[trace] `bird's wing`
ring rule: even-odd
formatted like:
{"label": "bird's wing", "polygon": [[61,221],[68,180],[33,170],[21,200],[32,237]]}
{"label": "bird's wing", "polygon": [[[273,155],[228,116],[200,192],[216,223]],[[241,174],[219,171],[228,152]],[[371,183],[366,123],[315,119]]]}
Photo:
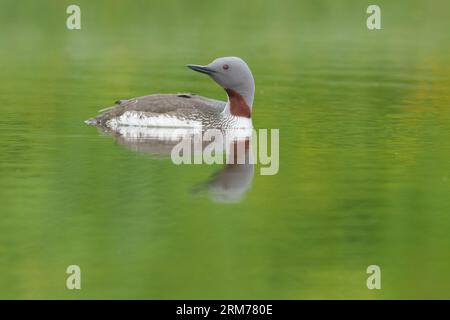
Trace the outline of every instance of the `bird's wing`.
{"label": "bird's wing", "polygon": [[215,113],[222,112],[226,103],[222,101],[207,98],[187,93],[182,93],[178,94],[156,94],[139,97],[126,100],[119,100],[116,105],[101,110],[102,113],[98,116],[88,121],[90,123],[103,125],[109,120],[118,117],[127,111],[140,111],[145,113],[158,115],[163,114],[182,114],[195,112],[206,113]]}

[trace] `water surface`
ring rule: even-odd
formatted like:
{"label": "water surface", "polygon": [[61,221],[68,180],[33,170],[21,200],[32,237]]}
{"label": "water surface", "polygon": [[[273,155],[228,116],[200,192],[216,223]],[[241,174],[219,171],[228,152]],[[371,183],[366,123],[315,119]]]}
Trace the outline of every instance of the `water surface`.
{"label": "water surface", "polygon": [[[65,1],[1,1],[0,6],[0,136],[0,298],[11,298],[450,298],[450,149],[450,51],[448,1],[377,1],[382,9],[382,31],[368,31],[365,25],[367,3],[356,1],[265,2],[257,1],[231,1],[205,4],[200,1],[129,2],[123,1],[77,1],[82,9],[82,30],[70,31],[65,28]],[[223,100],[226,94],[210,80],[183,67],[188,63],[204,64],[219,56],[242,56],[252,68],[256,81],[254,121],[255,128],[280,128],[280,170],[276,176],[261,176],[257,164],[252,184],[241,200],[233,203],[216,202],[206,193],[191,192],[221,167],[204,165],[176,166],[168,159],[133,151],[82,122],[115,100],[157,92],[192,92]],[[65,288],[66,269],[69,264],[78,264],[82,271],[82,291],[70,291]],[[373,263],[382,268],[382,291],[371,291],[366,288],[366,268]]]}

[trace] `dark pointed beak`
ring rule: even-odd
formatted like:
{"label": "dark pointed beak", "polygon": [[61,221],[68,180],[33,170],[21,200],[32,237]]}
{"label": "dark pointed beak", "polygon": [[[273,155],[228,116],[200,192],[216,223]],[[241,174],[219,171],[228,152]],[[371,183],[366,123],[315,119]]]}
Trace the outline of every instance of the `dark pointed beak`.
{"label": "dark pointed beak", "polygon": [[214,73],[216,72],[210,68],[209,68],[205,66],[198,65],[188,64],[187,67],[195,71],[206,74],[210,75]]}

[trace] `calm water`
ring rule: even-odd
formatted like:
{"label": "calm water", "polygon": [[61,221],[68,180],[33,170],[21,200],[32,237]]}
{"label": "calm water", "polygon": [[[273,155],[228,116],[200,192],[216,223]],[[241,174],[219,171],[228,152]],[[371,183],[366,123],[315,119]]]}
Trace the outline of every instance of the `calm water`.
{"label": "calm water", "polygon": [[[202,1],[165,1],[161,3],[113,1],[77,1],[82,8],[82,30],[70,31],[65,28],[67,3],[52,1],[1,1],[0,6],[0,209],[0,298],[450,298],[450,70],[449,1],[377,1],[382,9],[382,31],[368,31],[365,25],[367,4],[360,1],[311,1],[306,4],[251,1],[230,1],[206,6]],[[207,63],[217,56],[241,55],[251,67],[256,80],[254,119],[255,128],[280,128],[280,170],[276,176],[261,176],[257,165],[251,187],[238,203],[215,202],[207,193],[193,193],[196,186],[205,182],[220,166],[176,166],[168,159],[133,151],[82,122],[113,101],[155,92],[192,92],[224,100],[226,94],[210,80],[183,67],[187,63]],[[82,271],[82,290],[73,292],[65,289],[66,269],[69,264],[78,264]],[[382,290],[376,292],[366,289],[366,268],[373,263],[382,268]]]}

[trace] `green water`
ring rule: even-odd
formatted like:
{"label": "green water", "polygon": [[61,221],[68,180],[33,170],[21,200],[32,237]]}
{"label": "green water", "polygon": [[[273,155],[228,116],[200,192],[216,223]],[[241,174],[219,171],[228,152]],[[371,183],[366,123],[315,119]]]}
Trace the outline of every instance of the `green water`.
{"label": "green water", "polygon": [[[372,2],[360,1],[207,1],[77,1],[82,11],[82,30],[66,30],[66,8],[73,1],[0,1],[0,298],[376,298],[450,298],[450,42],[449,1],[376,1],[382,11],[382,30],[370,31],[366,28],[366,8]],[[280,170],[276,176],[260,176],[258,164],[249,190],[238,203],[216,202],[208,194],[191,192],[195,186],[207,180],[220,166],[176,166],[168,159],[135,152],[82,122],[115,100],[157,92],[190,92],[225,100],[224,91],[207,78],[183,67],[187,63],[206,64],[218,56],[239,55],[250,64],[256,83],[253,124],[258,128],[280,128]],[[66,290],[66,268],[73,263],[82,267],[82,290]],[[366,289],[366,267],[373,264],[381,266],[382,290]]]}

